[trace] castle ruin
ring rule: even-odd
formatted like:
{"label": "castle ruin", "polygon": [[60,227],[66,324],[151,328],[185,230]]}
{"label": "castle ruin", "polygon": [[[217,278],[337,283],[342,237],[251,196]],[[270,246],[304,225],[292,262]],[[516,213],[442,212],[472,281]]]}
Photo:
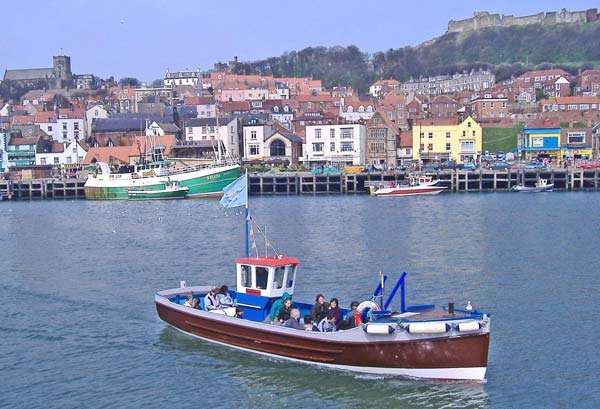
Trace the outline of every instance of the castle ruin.
{"label": "castle ruin", "polygon": [[499,27],[521,26],[538,24],[542,25],[571,24],[578,23],[595,22],[600,21],[597,9],[594,8],[583,11],[570,12],[565,9],[558,13],[554,12],[542,12],[531,16],[515,17],[511,15],[491,14],[487,12],[475,12],[474,17],[458,21],[450,20],[448,24],[448,29],[446,33],[458,33],[472,31],[484,28]]}

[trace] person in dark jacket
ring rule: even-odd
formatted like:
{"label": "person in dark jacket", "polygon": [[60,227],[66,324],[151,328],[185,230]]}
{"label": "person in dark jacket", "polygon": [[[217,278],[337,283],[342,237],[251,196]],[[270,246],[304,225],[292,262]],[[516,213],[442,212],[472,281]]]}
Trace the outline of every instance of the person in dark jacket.
{"label": "person in dark jacket", "polygon": [[352,301],[350,308],[347,315],[346,324],[346,329],[351,329],[356,327],[357,326],[356,319],[356,314],[358,313],[357,308],[359,304],[357,301]]}
{"label": "person in dark jacket", "polygon": [[298,309],[294,308],[290,311],[290,318],[283,323],[283,326],[301,330],[305,330],[305,326],[300,321],[300,313]]}
{"label": "person in dark jacket", "polygon": [[331,322],[335,325],[336,329],[338,329],[338,325],[342,322],[342,318],[343,314],[341,310],[338,305],[338,301],[337,298],[333,298],[330,300],[329,307],[327,313],[327,318],[329,318]]}
{"label": "person in dark jacket", "polygon": [[275,323],[282,308],[284,303],[284,300],[289,299],[291,300],[292,296],[288,293],[284,292],[281,298],[277,300],[272,304],[269,315],[268,316],[266,321],[267,321],[271,323]]}
{"label": "person in dark jacket", "polygon": [[277,319],[279,324],[283,324],[285,322],[290,318],[293,307],[291,298],[284,299],[284,303],[282,308],[278,315]]}
{"label": "person in dark jacket", "polygon": [[315,303],[311,310],[311,316],[312,320],[316,323],[320,323],[322,319],[327,316],[328,305],[325,301],[323,294],[319,294],[316,296]]}

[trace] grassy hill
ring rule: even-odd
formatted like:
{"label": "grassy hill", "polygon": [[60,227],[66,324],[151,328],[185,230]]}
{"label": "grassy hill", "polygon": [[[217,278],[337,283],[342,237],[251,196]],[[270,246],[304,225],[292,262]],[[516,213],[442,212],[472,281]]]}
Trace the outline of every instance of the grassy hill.
{"label": "grassy hill", "polygon": [[361,92],[366,92],[370,84],[381,78],[393,78],[403,81],[413,77],[445,74],[480,68],[489,68],[495,72],[499,81],[535,68],[559,67],[574,73],[580,68],[594,68],[600,61],[600,48],[597,43],[600,36],[600,23],[568,24],[551,26],[535,25],[483,29],[462,33],[449,33],[416,47],[405,47],[372,54],[361,52],[356,46],[340,47],[311,47],[298,51],[287,52],[280,56],[252,62],[239,63],[233,71],[239,74],[256,74],[280,76],[309,76],[321,80],[326,87],[349,85]]}
{"label": "grassy hill", "polygon": [[484,127],[482,130],[482,151],[496,152],[499,151],[509,152],[517,149],[518,134],[522,131],[523,127],[522,124],[511,128],[492,128]]}

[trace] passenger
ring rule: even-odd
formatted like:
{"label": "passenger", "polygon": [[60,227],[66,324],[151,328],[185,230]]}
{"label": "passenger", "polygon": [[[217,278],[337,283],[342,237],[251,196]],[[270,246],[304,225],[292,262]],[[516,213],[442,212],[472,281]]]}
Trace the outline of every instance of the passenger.
{"label": "passenger", "polygon": [[233,306],[235,304],[228,292],[228,286],[224,285],[219,289],[218,295],[217,293],[216,297],[219,307],[220,308],[225,308]]}
{"label": "passenger", "polygon": [[334,318],[333,322],[336,327],[336,331],[338,329],[338,325],[342,322],[342,318],[343,314],[341,310],[338,305],[338,301],[337,298],[332,298],[329,304],[329,308],[327,312],[327,318]]}
{"label": "passenger", "polygon": [[348,312],[346,322],[346,329],[351,329],[356,327],[357,326],[356,319],[356,315],[361,313],[358,312],[357,308],[359,304],[357,301],[352,301],[350,310]]}
{"label": "passenger", "polygon": [[184,304],[184,306],[189,307],[191,308],[192,306],[193,299],[192,295],[188,295]]}
{"label": "passenger", "polygon": [[320,323],[323,318],[326,317],[327,313],[328,305],[325,303],[323,294],[318,294],[315,301],[316,301],[311,310],[311,317],[314,323]]}
{"label": "passenger", "polygon": [[200,302],[199,298],[194,298],[192,302],[192,303],[191,307],[195,309],[198,309],[199,308],[199,304]]}
{"label": "passenger", "polygon": [[290,310],[290,318],[286,320],[283,324],[283,326],[301,330],[305,330],[305,328],[304,324],[300,323],[299,318],[300,320],[300,313],[298,309],[294,308]]}
{"label": "passenger", "polygon": [[208,312],[209,311],[220,309],[217,298],[217,293],[218,291],[216,286],[213,286],[210,291],[205,297],[204,300],[205,304],[205,308]]}
{"label": "passenger", "polygon": [[322,319],[319,323],[317,327],[319,332],[332,332],[336,330],[335,321],[335,317],[333,316],[331,317],[326,317]]}
{"label": "passenger", "polygon": [[289,298],[290,300],[292,297],[289,293],[285,292],[284,292],[281,298],[277,300],[272,304],[269,316],[268,316],[266,321],[270,322],[272,324],[275,322],[283,306],[284,300]]}
{"label": "passenger", "polygon": [[292,309],[294,309],[291,298],[288,298],[284,300],[283,306],[279,313],[277,317],[277,321],[280,325],[284,323],[290,318]]}
{"label": "passenger", "polygon": [[239,318],[243,318],[243,310],[241,306],[237,306],[236,309],[234,317]]}
{"label": "passenger", "polygon": [[304,329],[307,331],[313,331],[315,327],[316,329],[316,325],[315,322],[314,324],[310,315],[305,315],[304,318]]}

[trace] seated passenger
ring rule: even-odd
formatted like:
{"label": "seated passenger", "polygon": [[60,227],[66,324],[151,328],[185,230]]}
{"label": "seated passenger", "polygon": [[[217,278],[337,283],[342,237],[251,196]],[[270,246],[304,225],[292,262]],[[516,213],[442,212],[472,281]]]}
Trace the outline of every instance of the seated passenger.
{"label": "seated passenger", "polygon": [[193,299],[192,295],[188,295],[184,304],[184,306],[192,308],[192,303]]}
{"label": "seated passenger", "polygon": [[322,319],[319,323],[317,327],[319,332],[332,332],[336,331],[335,318],[335,317],[331,316],[333,317],[326,317]]}
{"label": "seated passenger", "polygon": [[192,302],[192,303],[191,307],[195,309],[198,309],[199,307],[200,299],[198,298],[194,298]]}
{"label": "seated passenger", "polygon": [[342,322],[342,317],[343,315],[341,310],[338,305],[338,301],[337,298],[332,298],[329,304],[329,307],[327,313],[327,317],[330,318],[334,318],[333,322],[337,329],[338,324]]}
{"label": "seated passenger", "polygon": [[286,320],[283,324],[283,326],[297,329],[301,330],[305,330],[305,328],[304,324],[300,323],[299,318],[300,320],[300,313],[298,309],[294,308],[290,310],[290,318]]}
{"label": "seated passenger", "polygon": [[356,317],[357,314],[360,314],[357,309],[357,308],[359,304],[356,300],[351,303],[351,307],[348,312],[346,322],[346,329],[351,329],[356,327],[357,326]]}
{"label": "seated passenger", "polygon": [[205,307],[207,311],[210,311],[220,309],[219,306],[218,301],[216,296],[218,291],[216,286],[213,286],[210,291],[205,297],[204,300]]}
{"label": "seated passenger", "polygon": [[283,324],[285,322],[290,318],[293,307],[291,298],[289,298],[284,300],[283,306],[281,310],[278,315],[277,319],[279,324]]}
{"label": "seated passenger", "polygon": [[243,310],[241,306],[237,306],[236,308],[234,317],[239,318],[243,318]]}
{"label": "seated passenger", "polygon": [[273,324],[276,320],[283,306],[284,300],[289,298],[290,300],[292,297],[289,293],[285,292],[284,292],[281,298],[277,300],[272,304],[270,312],[268,316],[265,320],[265,322],[269,322]]}
{"label": "seated passenger", "polygon": [[312,331],[316,328],[316,324],[312,321],[312,319],[310,315],[306,315],[305,317],[304,315],[304,329],[307,331]]}
{"label": "seated passenger", "polygon": [[228,286],[224,285],[219,289],[218,295],[217,293],[216,297],[219,307],[220,308],[225,308],[230,307],[234,305],[234,302],[228,292]]}
{"label": "seated passenger", "polygon": [[325,303],[323,294],[319,294],[316,296],[316,300],[311,310],[311,317],[314,323],[319,323],[327,314],[328,305]]}

